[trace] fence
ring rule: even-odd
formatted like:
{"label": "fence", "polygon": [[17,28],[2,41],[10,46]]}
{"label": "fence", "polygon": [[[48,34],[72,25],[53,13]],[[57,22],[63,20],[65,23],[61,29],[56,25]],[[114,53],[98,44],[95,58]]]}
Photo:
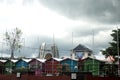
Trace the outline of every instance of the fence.
{"label": "fence", "polygon": [[38,76],[30,75],[26,74],[21,76],[22,77],[18,77],[14,74],[10,75],[0,75],[0,80],[70,80],[72,79],[68,76]]}
{"label": "fence", "polygon": [[87,78],[83,80],[120,80],[120,77],[103,77],[93,76],[89,76],[89,75],[85,77]]}
{"label": "fence", "polygon": [[[18,77],[14,74],[10,74],[12,75],[0,75],[0,80],[71,80],[71,77],[69,76],[64,76],[66,75],[62,76],[38,76],[30,75],[26,74],[21,76],[22,77]],[[79,75],[79,78],[75,79],[78,80],[120,80],[120,77],[99,77],[88,75],[85,76],[82,78],[81,79]]]}

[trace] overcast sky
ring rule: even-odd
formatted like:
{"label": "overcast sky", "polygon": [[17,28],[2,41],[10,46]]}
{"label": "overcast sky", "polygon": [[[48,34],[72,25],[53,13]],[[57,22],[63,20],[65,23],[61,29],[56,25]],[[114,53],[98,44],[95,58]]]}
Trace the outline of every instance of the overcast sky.
{"label": "overcast sky", "polygon": [[[56,44],[60,50],[60,56],[68,56],[71,54],[66,52],[75,47],[79,44],[82,44],[86,46],[91,49],[93,49],[93,31],[94,33],[94,50],[95,54],[99,54],[100,50],[104,49],[109,46],[108,42],[109,42],[113,39],[110,35],[112,30],[116,29],[117,25],[119,28],[120,20],[120,9],[119,11],[120,5],[120,0],[0,0],[0,34],[1,54],[0,56],[9,56],[9,51],[6,51],[5,44],[1,43],[3,42],[2,38],[5,31],[9,31],[17,27],[21,29],[23,33],[23,37],[25,40],[25,46],[31,47],[29,48],[23,48],[23,49],[20,54],[15,54],[15,56],[36,57],[38,54],[38,49],[41,43],[45,42],[49,44],[53,44],[53,33]],[[72,44],[72,32],[73,34],[73,47]],[[32,48],[36,48],[37,49],[32,49]]]}

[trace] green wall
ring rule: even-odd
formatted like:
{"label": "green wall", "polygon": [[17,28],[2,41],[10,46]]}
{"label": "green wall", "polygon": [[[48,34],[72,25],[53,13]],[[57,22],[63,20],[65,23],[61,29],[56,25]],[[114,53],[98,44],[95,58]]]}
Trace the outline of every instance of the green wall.
{"label": "green wall", "polygon": [[97,60],[89,58],[87,58],[86,60],[85,58],[84,65],[84,72],[92,72],[93,75],[99,75],[99,66],[100,62]]}
{"label": "green wall", "polygon": [[11,74],[13,72],[10,70],[13,70],[15,66],[15,64],[9,60],[6,62],[5,63],[5,72],[3,73],[7,74]]}

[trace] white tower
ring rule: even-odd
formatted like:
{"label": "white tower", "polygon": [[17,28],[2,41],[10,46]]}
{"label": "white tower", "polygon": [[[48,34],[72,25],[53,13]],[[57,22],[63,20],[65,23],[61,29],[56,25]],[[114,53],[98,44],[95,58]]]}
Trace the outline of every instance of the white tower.
{"label": "white tower", "polygon": [[59,58],[59,52],[57,46],[54,44],[50,44],[42,43],[39,50],[39,55],[37,56],[41,59],[45,58],[45,55],[48,53],[53,54],[51,55],[55,58]]}
{"label": "white tower", "polygon": [[42,43],[40,47],[39,54],[38,58],[39,57],[41,59],[43,59],[44,58],[45,50],[46,43]]}

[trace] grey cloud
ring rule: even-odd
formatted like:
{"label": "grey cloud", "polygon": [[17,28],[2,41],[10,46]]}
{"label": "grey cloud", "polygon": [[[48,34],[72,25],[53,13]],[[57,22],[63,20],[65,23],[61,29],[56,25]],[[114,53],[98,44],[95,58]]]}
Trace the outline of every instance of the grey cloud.
{"label": "grey cloud", "polygon": [[66,30],[68,33],[72,33],[73,31],[73,36],[77,38],[78,37],[83,37],[92,36],[94,31],[95,34],[93,35],[97,35],[100,31],[107,31],[112,29],[113,27],[114,26],[104,25],[100,25],[102,26],[98,25],[94,26],[84,25],[78,25],[80,26],[76,26],[72,28],[70,28]]}
{"label": "grey cloud", "polygon": [[[118,0],[39,0],[42,4],[50,9],[55,11],[59,13],[61,15],[63,15],[69,18],[74,20],[83,18],[84,17],[91,20],[95,21],[95,24],[97,21],[103,24],[106,23],[112,24],[119,23],[120,21],[120,11],[119,9],[120,5],[120,1]],[[47,36],[40,36],[40,37],[36,35],[32,35],[29,37],[25,38],[26,40],[26,45],[24,45],[29,47],[30,48],[25,47],[20,53],[16,52],[15,55],[17,56],[21,56],[21,55],[26,57],[30,57],[34,52],[37,56],[39,51],[38,49],[31,49],[34,48],[39,48],[39,47],[42,42],[51,43],[53,42],[53,39],[51,37]],[[75,38],[79,38],[83,37],[85,38],[89,36],[92,36],[92,28],[95,32],[95,35],[99,35],[97,34],[101,31],[105,31],[113,29],[112,28],[112,27],[96,25],[95,27],[93,26],[86,25],[84,26],[79,25],[72,28],[70,28],[66,30],[69,34],[69,37],[73,31],[74,37]],[[72,41],[70,42],[70,36],[68,39],[67,35],[66,38],[62,39],[55,39],[55,43],[57,44],[60,51],[60,56],[64,55],[68,55],[69,57],[70,53],[69,50],[72,49]],[[95,52],[97,53],[103,48],[108,47],[107,42],[110,39],[106,39],[108,40],[104,42],[97,42],[97,45],[95,42]],[[24,0],[23,3],[25,6],[27,3],[31,3],[30,4],[34,2],[33,0]],[[92,43],[86,42],[87,43],[83,43],[83,45],[88,46],[91,50],[92,48]],[[73,48],[77,46],[80,43],[82,43],[81,40],[77,40],[79,41],[78,43],[73,45]],[[3,2],[3,0],[0,0],[0,2]],[[4,52],[7,53],[9,54],[9,52]]]}
{"label": "grey cloud", "polygon": [[120,17],[119,19],[120,13],[120,9],[119,11],[120,3],[119,5],[120,1],[118,0],[39,0],[40,2],[41,3],[50,9],[54,10],[59,13],[63,15],[69,17],[67,18],[76,19],[80,19],[81,17],[85,17],[91,19],[104,23],[109,23],[109,24],[113,23],[117,23],[116,24],[120,22]]}
{"label": "grey cloud", "polygon": [[[46,36],[31,35],[31,36],[25,38],[25,46],[21,47],[23,48],[19,50],[22,50],[19,52],[20,51],[15,51],[14,55],[18,57],[32,57],[32,55],[35,55],[37,58],[39,53],[39,48],[42,43],[45,42],[47,44],[53,44],[53,38]],[[56,39],[55,38],[55,42],[58,47],[59,51],[59,53],[60,57],[65,56],[69,56],[70,54],[70,50],[72,49],[71,45],[72,44],[64,40]],[[8,55],[10,55],[10,51],[7,50],[7,52],[5,48],[3,52]]]}
{"label": "grey cloud", "polygon": [[[63,15],[71,19],[76,19],[74,20],[78,19],[85,18],[96,21],[109,24],[119,24],[120,22],[120,9],[119,11],[120,4],[120,0],[36,0],[38,1],[42,4],[48,8],[57,12],[61,15]],[[23,0],[22,3],[23,5],[30,4],[34,3],[36,1],[32,0]],[[7,0],[6,2],[10,4],[14,3],[16,1],[14,0]],[[5,2],[4,0],[0,0],[0,2]]]}
{"label": "grey cloud", "polygon": [[31,4],[35,1],[33,0],[23,0],[23,5],[30,4]]}
{"label": "grey cloud", "polygon": [[[42,43],[45,42],[48,44],[52,44],[53,42],[53,38],[46,36],[37,36],[34,35],[32,36],[24,38],[26,39],[25,42],[26,40],[25,45],[26,46],[21,49],[21,52],[15,52],[15,56],[20,57],[32,57],[32,55],[35,55],[37,57],[39,52],[39,48]],[[72,47],[72,41],[70,41],[72,37],[71,38],[67,39],[69,38],[65,39],[67,38],[61,39],[55,39],[55,42],[58,47],[59,51],[60,57],[65,56],[70,56],[70,51],[71,49],[76,47],[78,44],[82,44],[86,46],[91,49],[92,49],[93,46],[91,41],[91,43],[85,42],[87,43],[83,43],[80,39],[78,42],[79,43],[74,43]],[[108,42],[103,42],[99,41],[101,42],[97,41],[99,42],[95,43],[94,47],[96,48],[94,50],[95,54],[99,52],[99,50],[101,50],[106,47],[108,46],[107,43]],[[4,53],[8,54],[9,56],[10,54],[10,53],[8,50],[7,52],[5,48],[4,51]],[[79,37],[81,37],[80,35]]]}
{"label": "grey cloud", "polygon": [[[35,1],[33,0],[21,0],[21,3],[22,5],[31,4]],[[0,0],[1,3],[3,3],[3,2],[8,4],[12,4],[16,2],[18,0]]]}
{"label": "grey cloud", "polygon": [[3,0],[0,0],[0,2],[3,2]]}

